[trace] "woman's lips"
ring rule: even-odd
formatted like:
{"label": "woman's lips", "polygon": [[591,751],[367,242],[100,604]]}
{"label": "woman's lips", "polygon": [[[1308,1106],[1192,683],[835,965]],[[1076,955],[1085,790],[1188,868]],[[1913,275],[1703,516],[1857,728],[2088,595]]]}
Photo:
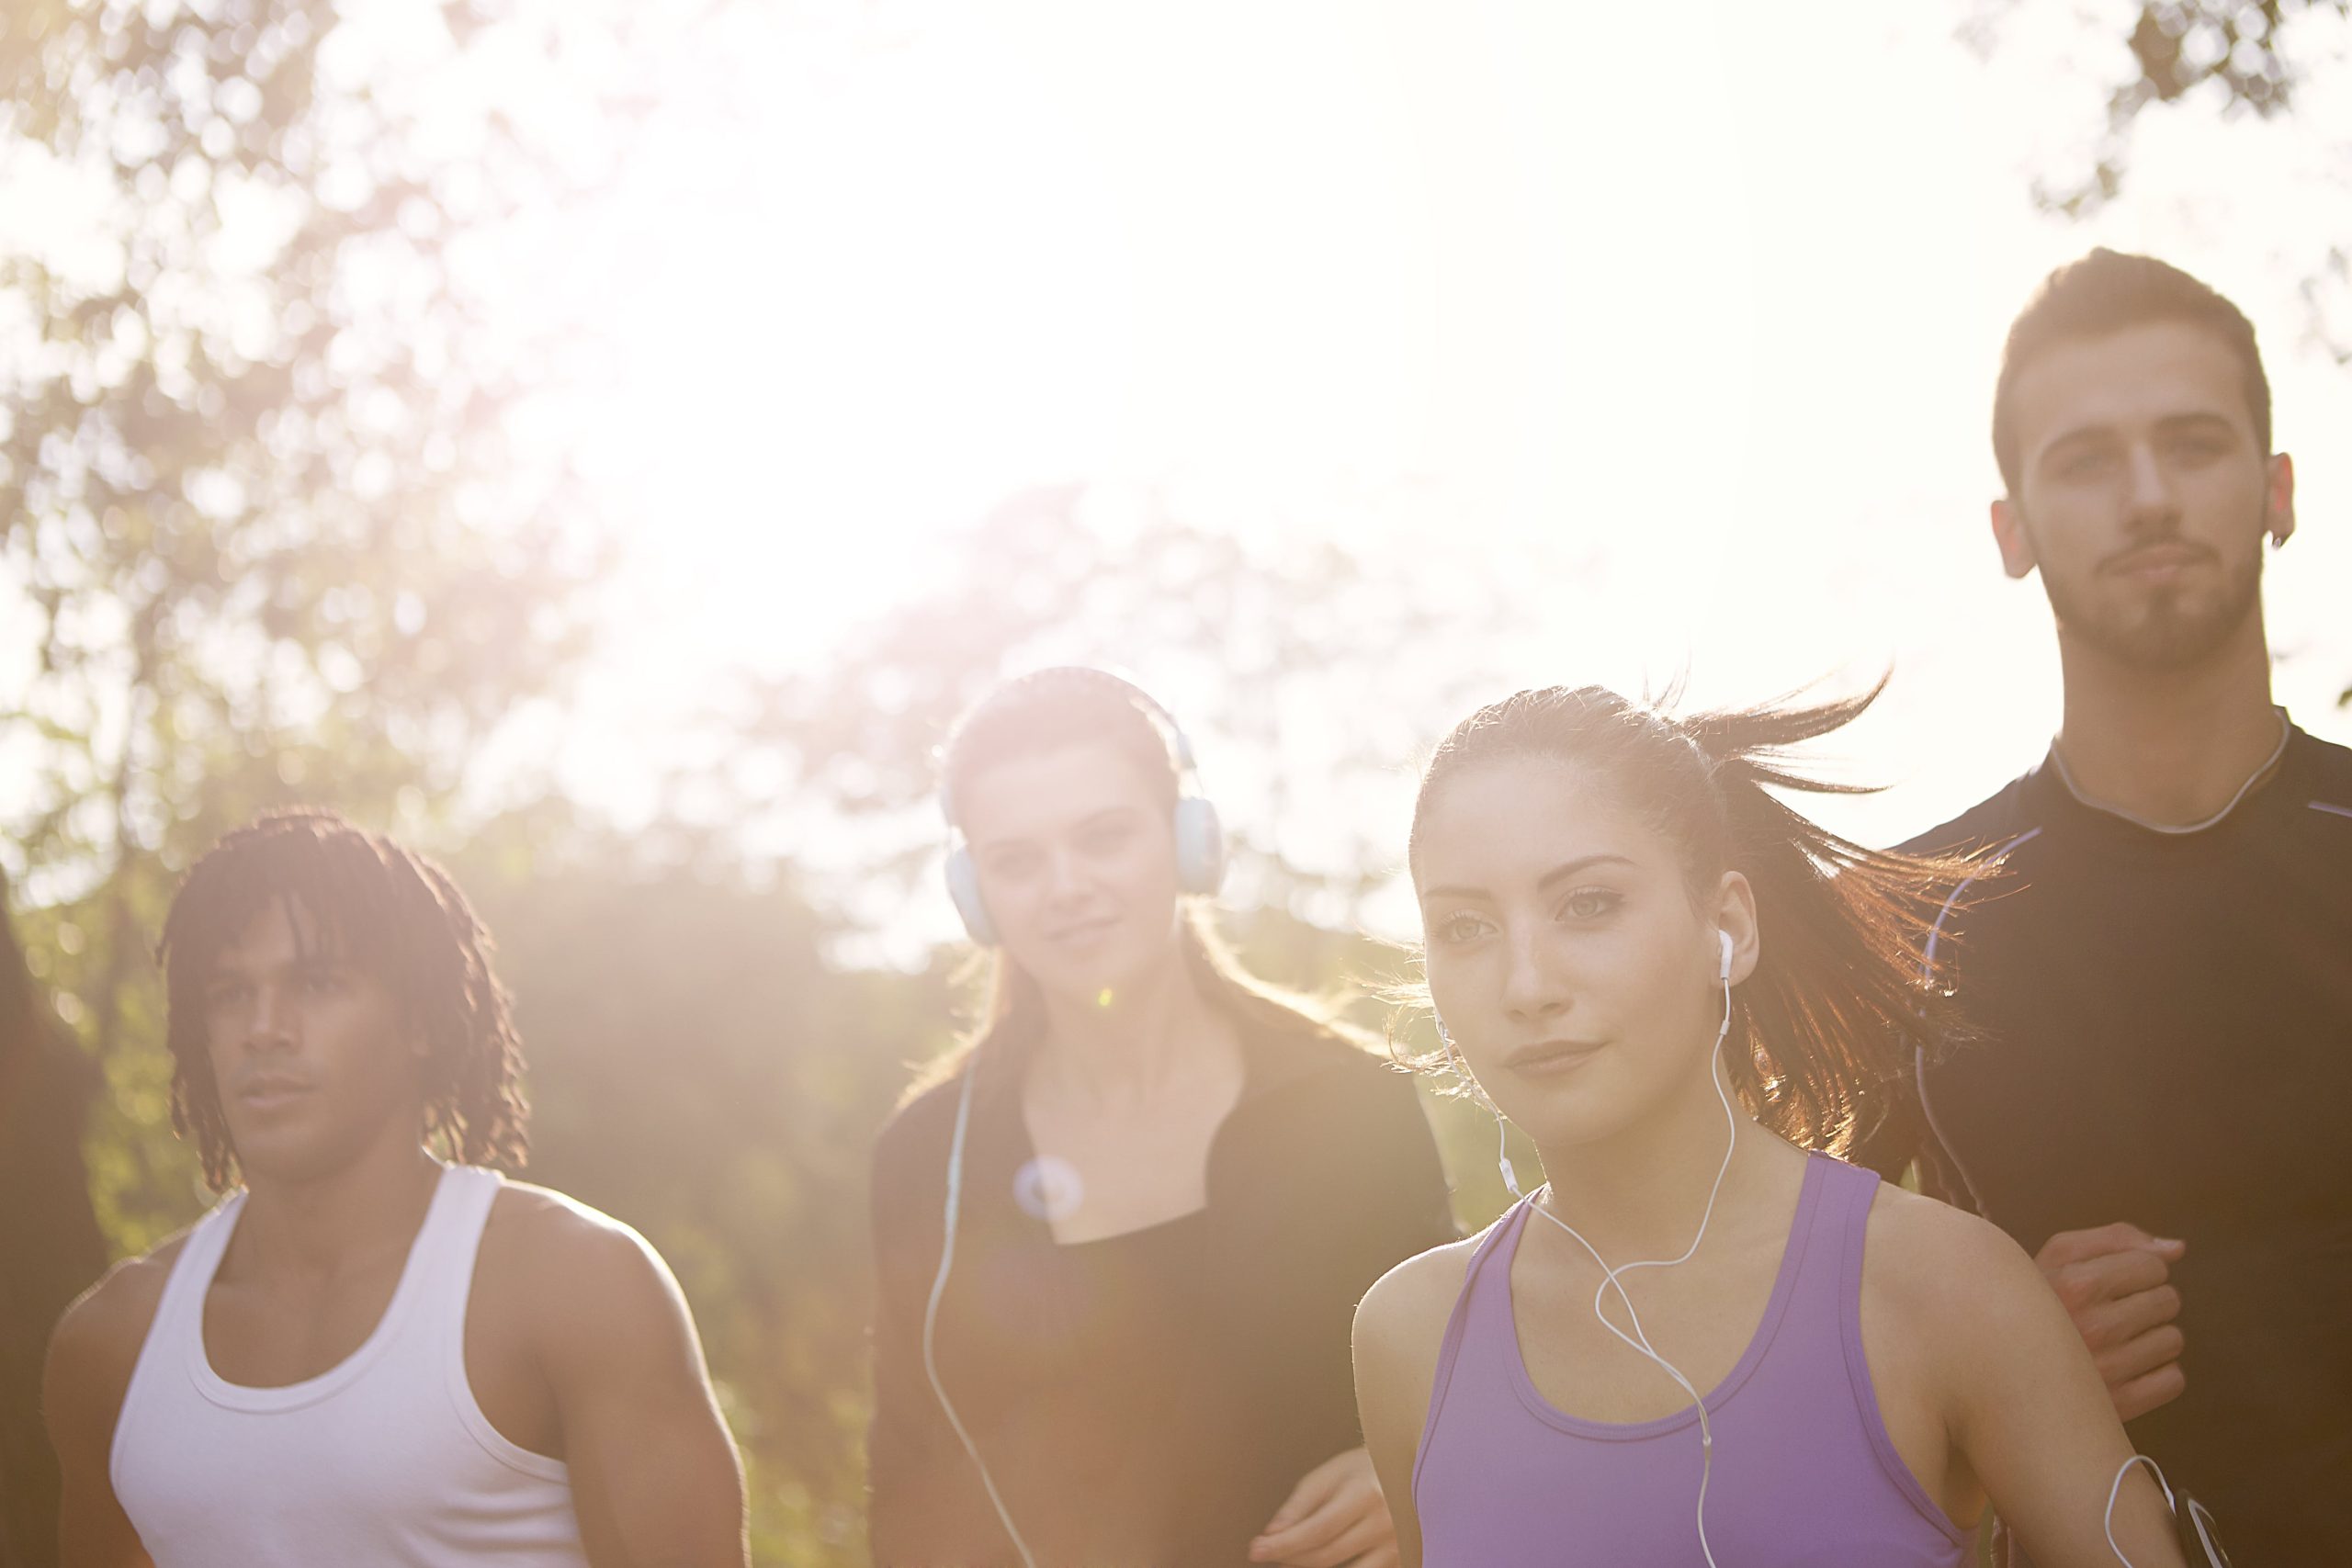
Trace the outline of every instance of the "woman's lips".
{"label": "woman's lips", "polygon": [[1515,1049],[1505,1057],[1504,1066],[1521,1077],[1544,1077],[1562,1075],[1579,1067],[1605,1047],[1600,1043],[1568,1041],[1548,1041]]}
{"label": "woman's lips", "polygon": [[1050,930],[1046,934],[1049,941],[1058,945],[1072,946],[1086,946],[1099,941],[1119,924],[1120,917],[1114,914],[1071,922]]}

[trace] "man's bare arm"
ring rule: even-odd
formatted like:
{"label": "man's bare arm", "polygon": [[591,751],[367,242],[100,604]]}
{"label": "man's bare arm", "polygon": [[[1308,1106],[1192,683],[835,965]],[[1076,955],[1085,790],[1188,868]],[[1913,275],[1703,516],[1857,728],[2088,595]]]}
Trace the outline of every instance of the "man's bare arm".
{"label": "man's bare arm", "polygon": [[683,1294],[658,1254],[631,1230],[607,1222],[593,1222],[577,1213],[546,1216],[562,1231],[560,1245],[539,1247],[536,1297],[546,1303],[539,1342],[560,1418],[563,1447],[586,1552],[594,1568],[742,1568],[747,1562],[743,1483],[738,1458],[713,1396],[697,1336]]}
{"label": "man's bare arm", "polygon": [[125,1395],[177,1244],[148,1258],[120,1265],[68,1308],[51,1335],[44,1370],[43,1407],[49,1438],[60,1461],[62,1481],[59,1544],[62,1568],[153,1568],[151,1560],[115,1494],[110,1471],[114,1434]]}

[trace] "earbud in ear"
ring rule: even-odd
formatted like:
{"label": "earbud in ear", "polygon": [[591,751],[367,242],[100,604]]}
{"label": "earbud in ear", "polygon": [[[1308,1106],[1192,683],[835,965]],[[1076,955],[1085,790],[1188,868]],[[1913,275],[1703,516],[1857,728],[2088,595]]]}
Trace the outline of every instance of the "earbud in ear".
{"label": "earbud in ear", "polygon": [[1727,931],[1719,931],[1719,946],[1721,957],[1719,978],[1723,983],[1728,984],[1735,954],[1735,941]]}

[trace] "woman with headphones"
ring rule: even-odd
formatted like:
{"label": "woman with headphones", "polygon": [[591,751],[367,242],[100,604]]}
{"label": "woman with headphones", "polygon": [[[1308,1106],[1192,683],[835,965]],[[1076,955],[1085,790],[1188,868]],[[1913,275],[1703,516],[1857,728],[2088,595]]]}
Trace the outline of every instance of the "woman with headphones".
{"label": "woman with headphones", "polygon": [[1432,1138],[1409,1080],[1311,1011],[1254,981],[1220,945],[1204,906],[1224,866],[1218,819],[1193,785],[1191,747],[1164,709],[1130,683],[1100,671],[1061,668],[1011,682],[977,705],[944,748],[944,806],[960,841],[947,865],[951,895],[975,941],[995,950],[990,1005],[977,1034],[903,1104],[876,1144],[872,1213],[878,1277],[870,1527],[877,1564],[1215,1568],[1252,1562],[1386,1568],[1396,1562],[1390,1523],[1355,1423],[1348,1351],[1350,1316],[1366,1288],[1396,1262],[1456,1235]]}
{"label": "woman with headphones", "polygon": [[1863,1090],[1903,1066],[1905,1036],[1950,1007],[1920,947],[1939,904],[1981,865],[1871,852],[1792,812],[1766,788],[1824,789],[1786,771],[1785,749],[1839,728],[1877,694],[1820,707],[1668,718],[1598,688],[1524,692],[1471,716],[1441,745],[1424,773],[1408,854],[1424,924],[1428,986],[1453,1066],[1536,1144],[1550,1179],[1484,1234],[1410,1260],[1382,1280],[1360,1307],[1356,1355],[1364,1429],[1396,1517],[1404,1567],[1545,1568],[1565,1562],[1751,1568],[1954,1568],[1988,1499],[2042,1568],[2177,1568],[2198,1529],[2138,1467],[2088,1353],[2032,1261],[1992,1224],[1894,1187],[1842,1160]]}

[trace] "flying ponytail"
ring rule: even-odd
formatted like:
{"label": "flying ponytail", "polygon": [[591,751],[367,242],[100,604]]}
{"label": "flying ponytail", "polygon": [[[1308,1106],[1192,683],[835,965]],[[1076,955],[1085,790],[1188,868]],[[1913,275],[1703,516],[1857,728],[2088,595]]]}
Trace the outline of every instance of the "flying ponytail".
{"label": "flying ponytail", "polygon": [[1981,868],[1963,859],[1869,850],[1808,819],[1771,793],[1866,794],[1873,787],[1820,781],[1791,767],[1790,750],[1839,729],[1868,708],[1884,688],[1884,679],[1867,693],[1833,702],[1709,712],[1676,719],[1600,687],[1525,690],[1471,715],[1441,743],[1424,773],[1413,817],[1416,840],[1430,803],[1451,777],[1472,763],[1499,757],[1552,757],[1608,777],[1679,849],[1689,886],[1712,888],[1727,870],[1740,872],[1753,887],[1763,941],[1758,968],[1734,997],[1737,1048],[1726,1057],[1730,1084],[1759,1123],[1803,1147],[1844,1154],[1867,1129],[1857,1122],[1874,1089],[1907,1070],[1915,1039],[1952,1039],[1959,1021],[1926,953],[1926,938],[1949,894]]}

